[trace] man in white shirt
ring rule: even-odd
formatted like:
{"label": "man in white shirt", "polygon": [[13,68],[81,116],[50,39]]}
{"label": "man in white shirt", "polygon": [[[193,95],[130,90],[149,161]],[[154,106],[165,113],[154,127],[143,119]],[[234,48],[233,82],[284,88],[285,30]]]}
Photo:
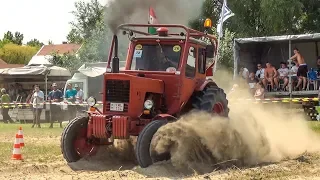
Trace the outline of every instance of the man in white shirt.
{"label": "man in white shirt", "polygon": [[[76,101],[74,102],[78,103],[82,103],[83,102],[84,94],[82,89],[79,89],[81,88],[77,85],[79,84],[75,84],[75,86],[74,86],[77,92],[76,97],[75,95]],[[85,109],[80,105],[76,105],[76,109],[78,113],[79,112]]]}
{"label": "man in white shirt", "polygon": [[278,74],[279,74],[278,78],[275,78],[275,83],[278,84],[279,82],[283,82],[283,90],[286,90],[286,88],[289,82],[288,77],[289,73],[289,69],[287,68],[286,63],[282,62],[281,63],[280,65],[282,66],[278,69]]}
{"label": "man in white shirt", "polygon": [[38,85],[35,85],[35,91],[32,97],[33,108],[33,112],[34,118],[32,128],[37,124],[39,129],[40,127],[41,129],[40,122],[40,118],[43,107],[44,99],[44,93],[40,90]]}
{"label": "man in white shirt", "polygon": [[75,84],[75,86],[74,86],[77,92],[76,97],[75,95],[76,99],[77,104],[78,103],[82,103],[83,102],[83,98],[84,94],[82,89],[79,89],[81,88],[77,85],[79,84]]}
{"label": "man in white shirt", "polygon": [[263,78],[264,80],[264,68],[262,68],[262,64],[258,63],[260,64],[257,64],[257,69],[259,70],[257,70],[255,75],[257,79],[259,79],[260,82]]}

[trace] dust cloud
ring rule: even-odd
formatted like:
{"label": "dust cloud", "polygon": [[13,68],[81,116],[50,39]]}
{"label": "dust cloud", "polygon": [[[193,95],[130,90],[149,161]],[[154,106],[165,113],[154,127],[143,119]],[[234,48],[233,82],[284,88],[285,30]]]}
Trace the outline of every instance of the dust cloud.
{"label": "dust cloud", "polygon": [[198,1],[190,0],[136,0],[132,1],[124,0],[113,0],[108,3],[108,7],[106,9],[106,17],[105,19],[107,23],[109,28],[115,33],[116,28],[121,24],[126,23],[140,23],[147,24],[149,19],[149,7],[154,8],[159,23],[163,24],[167,23],[174,24],[182,24],[187,25],[189,20],[197,17],[200,15],[202,4],[205,0],[196,0]]}
{"label": "dust cloud", "polygon": [[[250,166],[265,163],[269,163],[278,162],[282,160],[294,158],[306,152],[311,153],[320,151],[320,141],[319,136],[312,131],[308,126],[302,114],[292,114],[284,113],[284,109],[281,105],[269,104],[256,104],[246,101],[237,101],[237,103],[229,102],[230,112],[229,119],[214,116],[201,112],[192,112],[184,116],[177,121],[161,127],[155,135],[152,144],[153,149],[159,153],[170,151],[172,164],[176,167],[184,167],[195,169],[200,172],[204,168],[213,168],[233,165],[242,166]],[[246,90],[242,89],[238,89],[232,94],[233,98],[240,98],[249,97]]]}

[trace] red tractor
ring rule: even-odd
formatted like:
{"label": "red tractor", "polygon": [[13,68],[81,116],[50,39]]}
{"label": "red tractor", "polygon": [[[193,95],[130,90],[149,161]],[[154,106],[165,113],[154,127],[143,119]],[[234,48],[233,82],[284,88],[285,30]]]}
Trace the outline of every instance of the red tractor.
{"label": "red tractor", "polygon": [[[212,76],[213,61],[208,65],[208,60],[213,59],[216,53],[217,41],[214,36],[188,28],[182,25],[152,24],[124,24],[119,26],[117,30],[128,36],[130,40],[127,56],[125,69],[119,72],[118,43],[117,35],[113,36],[106,73],[104,74],[103,103],[103,110],[95,107],[96,101],[94,97],[88,98],[87,103],[91,106],[87,116],[74,118],[64,129],[61,139],[61,148],[63,155],[67,162],[76,162],[82,157],[95,154],[98,147],[104,145],[112,145],[115,139],[128,139],[132,136],[138,136],[135,151],[138,164],[143,168],[147,167],[156,161],[160,161],[171,156],[154,155],[150,150],[150,146],[153,136],[161,126],[177,120],[180,116],[194,109],[209,112],[216,115],[227,117],[229,113],[228,102],[225,92],[211,79],[207,79],[207,76]],[[136,29],[149,27],[158,28],[156,36]],[[170,33],[169,29],[179,29],[179,33]]]}

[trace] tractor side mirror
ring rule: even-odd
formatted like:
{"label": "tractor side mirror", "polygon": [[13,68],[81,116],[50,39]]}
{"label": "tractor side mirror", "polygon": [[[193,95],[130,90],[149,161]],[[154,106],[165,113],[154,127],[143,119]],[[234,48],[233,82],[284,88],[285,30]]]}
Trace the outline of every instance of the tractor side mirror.
{"label": "tractor side mirror", "polygon": [[206,48],[206,58],[214,58],[214,51],[215,47],[212,45],[207,45]]}

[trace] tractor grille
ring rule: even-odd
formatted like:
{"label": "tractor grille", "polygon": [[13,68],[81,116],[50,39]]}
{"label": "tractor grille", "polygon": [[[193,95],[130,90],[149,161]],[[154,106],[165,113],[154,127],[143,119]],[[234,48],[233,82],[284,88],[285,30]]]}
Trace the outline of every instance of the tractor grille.
{"label": "tractor grille", "polygon": [[106,101],[110,102],[125,103],[129,103],[130,95],[130,81],[128,80],[107,80],[106,85]]}

